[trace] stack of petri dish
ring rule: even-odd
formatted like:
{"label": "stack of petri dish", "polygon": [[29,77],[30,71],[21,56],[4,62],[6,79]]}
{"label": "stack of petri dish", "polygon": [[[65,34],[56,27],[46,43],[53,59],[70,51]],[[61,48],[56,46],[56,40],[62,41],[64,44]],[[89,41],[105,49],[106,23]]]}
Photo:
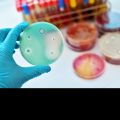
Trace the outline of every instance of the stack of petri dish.
{"label": "stack of petri dish", "polygon": [[96,17],[96,24],[100,33],[100,35],[102,35],[109,32],[119,32],[120,30],[120,13],[109,11],[110,12],[106,13],[100,15]]}
{"label": "stack of petri dish", "polygon": [[66,41],[68,45],[72,50],[77,51],[84,51],[89,50],[94,47],[95,44],[98,37],[98,32],[96,27],[94,23],[86,22],[78,22],[80,23],[75,23],[71,25],[67,28],[66,37]]}
{"label": "stack of petri dish", "polygon": [[107,61],[110,63],[118,65],[120,65],[120,33],[116,32],[112,33],[108,33],[104,35],[100,38],[99,43],[100,49],[106,60]]}

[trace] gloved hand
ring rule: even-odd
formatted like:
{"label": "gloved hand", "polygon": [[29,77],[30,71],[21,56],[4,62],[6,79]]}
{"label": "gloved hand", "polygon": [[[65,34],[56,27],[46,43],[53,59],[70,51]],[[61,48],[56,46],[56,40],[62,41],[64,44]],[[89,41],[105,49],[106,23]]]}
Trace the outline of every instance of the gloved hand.
{"label": "gloved hand", "polygon": [[16,28],[10,29],[1,29],[0,32],[0,88],[19,88],[26,82],[31,79],[40,75],[44,73],[47,73],[52,69],[48,66],[40,66],[28,67],[24,67],[24,68],[16,64],[13,58],[13,55],[15,51],[15,50],[13,49],[18,48],[18,44],[16,42],[20,36],[20,34],[28,25],[28,23],[24,22],[14,27]]}

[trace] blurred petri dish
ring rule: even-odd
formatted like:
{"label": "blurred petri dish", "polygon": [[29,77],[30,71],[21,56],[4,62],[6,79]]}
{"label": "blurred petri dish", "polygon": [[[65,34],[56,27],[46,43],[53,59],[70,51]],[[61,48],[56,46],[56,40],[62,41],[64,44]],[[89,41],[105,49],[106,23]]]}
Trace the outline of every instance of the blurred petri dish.
{"label": "blurred petri dish", "polygon": [[74,23],[67,28],[66,38],[66,42],[67,42],[69,47],[73,50],[78,51],[85,51],[90,49],[93,48],[94,44],[95,45],[98,35],[97,29],[95,25],[93,23],[85,22],[80,22],[78,23]]}
{"label": "blurred petri dish", "polygon": [[102,14],[98,16],[97,15],[96,22],[98,27],[100,31],[100,32],[104,33],[109,32],[115,32],[120,31],[120,13],[110,11],[110,12]]}
{"label": "blurred petri dish", "polygon": [[34,65],[47,65],[51,64],[57,60],[61,55],[63,50],[63,42],[64,38],[62,34],[58,28],[52,24],[45,22],[39,22],[32,24],[32,25],[25,29],[21,35],[20,40],[20,50],[23,57],[30,63]]}
{"label": "blurred petri dish", "polygon": [[82,55],[81,55],[75,59],[74,64],[73,62],[73,67],[76,74],[80,77],[86,79],[94,79],[98,77],[103,74],[105,68],[105,64],[104,59],[103,59],[99,56],[95,54],[91,53],[87,53]]}
{"label": "blurred petri dish", "polygon": [[119,32],[116,32],[112,33],[108,33],[104,35],[100,38],[99,43],[100,49],[106,60],[107,61],[110,63],[120,65],[120,33]]}

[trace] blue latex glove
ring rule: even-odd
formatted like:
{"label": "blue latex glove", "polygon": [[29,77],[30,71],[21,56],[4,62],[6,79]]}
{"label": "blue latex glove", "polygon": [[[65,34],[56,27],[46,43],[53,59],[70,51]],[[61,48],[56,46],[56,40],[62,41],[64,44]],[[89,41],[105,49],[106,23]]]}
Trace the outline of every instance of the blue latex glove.
{"label": "blue latex glove", "polygon": [[17,65],[14,60],[13,57],[15,50],[13,49],[18,48],[18,46],[16,42],[20,36],[20,34],[28,25],[28,23],[24,22],[14,27],[16,28],[10,29],[1,29],[0,32],[0,88],[19,88],[26,82],[31,79],[40,75],[44,73],[47,73],[52,69],[48,66],[41,66],[27,67],[23,68],[23,67]]}

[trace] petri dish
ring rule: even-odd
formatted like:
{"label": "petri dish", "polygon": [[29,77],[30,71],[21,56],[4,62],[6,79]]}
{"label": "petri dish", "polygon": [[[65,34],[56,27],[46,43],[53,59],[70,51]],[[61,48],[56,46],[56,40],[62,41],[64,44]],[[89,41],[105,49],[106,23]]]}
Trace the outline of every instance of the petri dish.
{"label": "petri dish", "polygon": [[106,60],[107,61],[110,63],[118,65],[120,65],[120,33],[119,32],[115,32],[113,33],[108,33],[104,35],[100,38],[99,43],[100,49]]}
{"label": "petri dish", "polygon": [[21,33],[20,38],[20,50],[22,55],[25,59],[26,60],[30,63],[34,65],[47,65],[51,64],[57,60],[61,55],[63,50],[63,42],[64,38],[61,32],[57,27],[52,24],[45,22],[37,22],[28,27]]}
{"label": "petri dish", "polygon": [[100,32],[104,33],[109,32],[115,32],[120,31],[120,13],[110,11],[110,12],[102,14],[96,17],[96,23],[100,31]]}
{"label": "petri dish", "polygon": [[79,51],[85,51],[93,48],[96,42],[98,35],[97,29],[95,25],[95,24],[87,22],[80,22],[78,23],[74,23],[67,28],[66,37],[66,41],[68,45],[72,50]]}
{"label": "petri dish", "polygon": [[86,53],[84,54],[83,54],[79,56],[74,60],[73,65],[74,70],[77,75],[82,78],[90,80],[88,79],[94,79],[102,75],[104,71],[105,67],[105,64],[104,59],[97,55],[92,53]]}

